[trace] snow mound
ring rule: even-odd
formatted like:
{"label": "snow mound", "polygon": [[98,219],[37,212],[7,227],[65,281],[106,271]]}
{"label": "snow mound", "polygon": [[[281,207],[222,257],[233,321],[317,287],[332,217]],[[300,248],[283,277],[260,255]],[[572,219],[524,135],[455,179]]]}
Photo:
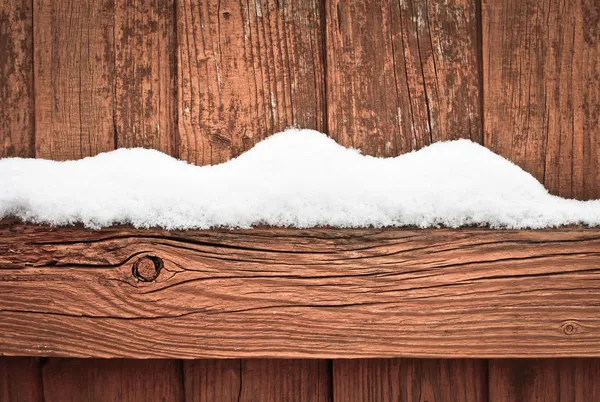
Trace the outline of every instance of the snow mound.
{"label": "snow mound", "polygon": [[224,164],[199,167],[179,161],[157,151],[141,149],[121,149],[76,161],[59,162],[35,159],[9,158],[0,160],[0,217],[15,216],[29,222],[65,225],[80,222],[93,229],[120,223],[141,227],[160,227],[176,229],[227,227],[244,228],[259,225],[287,226],[304,228],[317,226],[356,227],[416,226],[421,227],[480,225],[495,228],[542,228],[569,224],[600,225],[600,200],[582,202],[551,196],[536,179],[515,165],[481,146],[467,140],[437,143],[421,150],[393,158],[377,158],[361,155],[359,151],[345,148],[323,134],[310,130],[291,129],[270,137],[239,157]]}

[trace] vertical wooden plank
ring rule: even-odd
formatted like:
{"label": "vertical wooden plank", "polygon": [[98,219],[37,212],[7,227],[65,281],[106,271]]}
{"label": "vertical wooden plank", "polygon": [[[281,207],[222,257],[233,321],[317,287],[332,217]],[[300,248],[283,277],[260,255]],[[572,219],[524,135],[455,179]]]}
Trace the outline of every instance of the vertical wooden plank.
{"label": "vertical wooden plank", "polygon": [[197,164],[213,164],[225,161],[250,148],[262,138],[290,126],[296,126],[324,131],[324,78],[320,4],[318,0],[283,1],[279,0],[263,0],[204,2],[182,0],[177,3],[178,51],[178,117],[181,158]]}
{"label": "vertical wooden plank", "polygon": [[113,99],[114,95],[114,0],[91,0],[83,2],[78,0],[34,0],[34,53],[36,157],[59,160],[81,158],[114,149]]}
{"label": "vertical wooden plank", "polygon": [[261,359],[242,360],[242,374],[241,401],[314,401],[327,402],[329,393],[328,387],[329,381],[327,360],[283,360]]}
{"label": "vertical wooden plank", "polygon": [[239,398],[242,382],[241,364],[239,359],[223,360],[211,359],[189,360],[184,361],[185,402],[236,402],[240,400]]}
{"label": "vertical wooden plank", "polygon": [[33,91],[33,14],[30,0],[3,0],[0,5],[0,157],[34,157],[34,141],[33,110],[34,106]]}
{"label": "vertical wooden plank", "polygon": [[244,360],[197,360],[185,362],[185,377],[186,401],[198,402],[219,401],[274,401],[328,401],[330,392],[327,360],[242,359]]}
{"label": "vertical wooden plank", "polygon": [[18,357],[0,357],[0,402],[18,401],[21,402],[43,402],[42,380],[40,368],[40,358]]}
{"label": "vertical wooden plank", "polygon": [[[377,156],[394,156],[420,148],[436,141],[461,138],[482,142],[480,55],[477,14],[477,3],[473,0],[433,1],[401,0],[379,0],[375,2],[328,0],[326,6],[327,82],[328,127],[330,135],[343,145],[361,149],[364,153]],[[480,361],[392,360],[363,360],[353,361],[335,360],[334,365],[334,395],[336,400],[400,400],[405,401],[484,400],[486,396],[485,365]],[[418,399],[426,394],[429,399]]]}
{"label": "vertical wooden plank", "polygon": [[115,21],[115,44],[116,50],[115,83],[116,87],[115,108],[116,141],[118,147],[142,147],[156,149],[177,157],[176,126],[176,72],[175,4],[174,0],[116,0]]}
{"label": "vertical wooden plank", "polygon": [[487,401],[487,389],[486,364],[485,360],[463,359],[440,360],[432,359],[362,359],[358,360],[334,360],[333,376],[334,400],[345,401],[382,401],[419,402],[423,401],[434,402],[454,401],[459,402],[467,401],[480,402]]}
{"label": "vertical wooden plank", "polygon": [[365,153],[378,156],[395,156],[424,146],[436,141],[459,138],[469,138],[480,143],[482,137],[480,91],[480,64],[476,0],[425,1],[413,0],[378,0],[374,2],[326,0],[328,126],[330,134],[342,145],[360,148]]}
{"label": "vertical wooden plank", "polygon": [[532,174],[554,194],[582,199],[600,198],[600,133],[598,129],[600,118],[600,4],[597,0],[510,0],[504,1],[482,0],[485,126],[485,145],[516,163]]}
{"label": "vertical wooden plank", "polygon": [[600,400],[600,359],[538,359],[534,360],[515,359],[511,360],[489,360],[489,402],[510,402],[514,401],[547,402],[575,402],[596,401]]}
{"label": "vertical wooden plank", "polygon": [[43,368],[44,396],[46,402],[61,401],[59,402],[80,401],[183,401],[183,384],[180,363],[176,360],[91,359],[70,359],[50,358]]}

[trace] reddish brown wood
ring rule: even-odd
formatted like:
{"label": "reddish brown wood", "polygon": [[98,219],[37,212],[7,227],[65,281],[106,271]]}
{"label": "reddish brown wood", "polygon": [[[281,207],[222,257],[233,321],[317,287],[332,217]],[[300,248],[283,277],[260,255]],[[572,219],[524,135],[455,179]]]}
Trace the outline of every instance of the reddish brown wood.
{"label": "reddish brown wood", "polygon": [[37,157],[58,160],[81,158],[114,149],[114,123],[113,119],[114,95],[114,0],[34,0],[34,52],[35,106],[35,144]]}
{"label": "reddish brown wood", "polygon": [[[175,360],[138,360],[112,359],[108,360],[96,359],[51,359],[43,366],[44,402],[117,401],[171,401],[175,402],[184,401],[183,384],[181,373],[181,365]],[[135,336],[133,332],[128,336]]]}
{"label": "reddish brown wood", "polygon": [[600,400],[600,359],[564,359],[522,360],[489,360],[489,402],[515,402],[519,401],[544,402],[583,402]]}
{"label": "reddish brown wood", "polygon": [[242,360],[241,372],[242,376],[242,382],[240,400],[245,401],[302,401],[327,402],[329,395],[329,386],[328,363],[324,360],[269,360],[260,359],[256,360]]}
{"label": "reddish brown wood", "polygon": [[516,163],[532,174],[554,194],[583,199],[600,198],[600,133],[598,129],[600,116],[600,2],[593,0],[543,0],[515,0],[505,1],[483,0],[483,41],[485,128],[485,145]]}
{"label": "reddish brown wood", "polygon": [[[289,357],[514,357],[600,356],[600,281],[600,236],[597,230],[572,228],[543,231],[498,231],[481,229],[439,230],[394,229],[330,230],[261,229],[172,232],[161,230],[138,230],[118,227],[97,231],[4,223],[0,233],[0,353],[12,355],[127,357]],[[148,255],[160,257],[165,264],[155,282],[138,281],[131,271],[136,261]]]}
{"label": "reddish brown wood", "polygon": [[381,156],[395,156],[424,146],[436,141],[458,138],[469,138],[480,143],[482,137],[479,66],[476,4],[475,0],[429,1],[401,0],[379,0],[375,2],[328,0],[326,4],[327,28],[327,84],[329,133],[342,144],[362,149],[364,153]]}
{"label": "reddish brown wood", "polygon": [[43,397],[41,367],[39,358],[20,357],[0,357],[0,402],[8,402],[12,401],[27,402],[43,402]]}
{"label": "reddish brown wood", "polygon": [[33,17],[31,0],[2,0],[0,4],[0,148],[0,158],[13,156],[34,157],[33,84]]}
{"label": "reddish brown wood", "polygon": [[354,400],[380,402],[392,401],[405,402],[419,402],[423,401],[434,402],[459,401],[466,402],[487,402],[487,393],[486,360],[471,360],[399,359],[372,359],[342,360],[334,360],[333,373],[334,396],[336,401],[347,401]]}
{"label": "reddish brown wood", "polygon": [[115,33],[116,60],[115,75],[116,92],[115,103],[115,121],[118,147],[142,147],[156,149],[177,157],[176,77],[177,71],[176,65],[175,0],[116,0]]}
{"label": "reddish brown wood", "polygon": [[290,126],[297,126],[324,130],[324,72],[323,67],[320,5],[318,0],[287,1],[268,0],[201,2],[183,0],[177,3],[178,57],[178,111],[181,158],[199,164],[212,164],[226,161],[251,147],[262,138]]}
{"label": "reddish brown wood", "polygon": [[[358,148],[367,154],[379,156],[395,156],[424,146],[436,141],[459,138],[469,138],[477,142],[482,142],[479,42],[476,0],[445,1],[385,0],[373,2],[326,0],[328,127],[330,135],[343,145]],[[387,361],[364,363],[364,377],[356,378],[350,367],[341,364],[337,366],[337,376],[341,378],[343,393],[340,400],[351,400],[364,398],[398,400],[398,392],[390,393],[364,385],[366,377],[393,382],[397,374],[391,371]],[[412,400],[407,393],[402,400]]]}
{"label": "reddish brown wood", "polygon": [[328,362],[324,360],[282,360],[276,359],[266,360],[245,359],[241,360],[197,360],[185,361],[185,372],[186,402],[239,401],[328,401],[329,391],[329,383]]}
{"label": "reddish brown wood", "polygon": [[239,359],[209,360],[184,360],[184,369],[185,397],[186,402],[210,402],[214,401],[229,402],[237,402],[241,400],[240,398],[242,382],[241,362]]}

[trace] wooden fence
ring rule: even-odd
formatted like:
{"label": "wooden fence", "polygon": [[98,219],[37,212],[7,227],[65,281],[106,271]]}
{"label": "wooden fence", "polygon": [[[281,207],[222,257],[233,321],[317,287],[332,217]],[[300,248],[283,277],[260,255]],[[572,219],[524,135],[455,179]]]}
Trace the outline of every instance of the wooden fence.
{"label": "wooden fence", "polygon": [[[600,3],[596,0],[248,0],[236,2],[225,0],[0,0],[0,157],[19,156],[61,160],[79,158],[122,147],[147,146],[200,165],[224,162],[253,146],[261,138],[290,126],[313,128],[326,133],[341,144],[359,148],[370,155],[395,156],[444,139],[471,138],[523,167],[555,194],[582,199],[600,198]],[[596,359],[491,360],[478,359],[286,360],[114,360],[23,357],[0,357],[0,400],[35,401],[129,400],[206,401],[218,400],[525,401],[600,401],[600,361]]]}

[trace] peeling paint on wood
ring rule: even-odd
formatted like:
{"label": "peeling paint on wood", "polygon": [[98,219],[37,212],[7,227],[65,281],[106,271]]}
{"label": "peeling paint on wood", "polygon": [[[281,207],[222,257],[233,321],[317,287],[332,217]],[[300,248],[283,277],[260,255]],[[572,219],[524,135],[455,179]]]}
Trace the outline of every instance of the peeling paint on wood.
{"label": "peeling paint on wood", "polygon": [[483,16],[483,43],[485,114],[485,145],[491,149],[519,165],[545,185],[551,193],[567,197],[582,199],[600,198],[600,24],[600,3],[595,0],[572,0],[564,1],[550,0],[504,1],[484,0],[482,8]]}
{"label": "peeling paint on wood", "polygon": [[34,142],[33,79],[33,26],[32,2],[28,0],[3,0],[0,4],[0,99],[1,103],[0,112],[0,157],[35,157]]}
{"label": "peeling paint on wood", "polygon": [[113,97],[114,79],[114,0],[92,0],[85,2],[77,0],[34,0],[34,43],[35,121],[35,144],[37,157],[56,160],[77,159],[114,149]]}
{"label": "peeling paint on wood", "polygon": [[482,141],[479,67],[480,63],[476,3],[472,0],[444,2],[440,0],[422,1],[409,0],[403,1],[384,0],[369,4],[359,1],[327,1],[327,65],[328,127],[330,135],[343,145],[358,148],[367,154],[379,156],[394,156],[417,149],[437,141],[460,138],[469,138],[477,142]]}
{"label": "peeling paint on wood", "polygon": [[177,6],[179,117],[180,157],[200,165],[224,162],[250,148],[258,141],[271,134],[292,126],[297,126],[324,131],[324,79],[320,8],[317,0],[288,1],[254,0],[247,2],[224,1],[199,3],[188,0],[182,0]]}
{"label": "peeling paint on wood", "polygon": [[152,0],[148,1],[116,0],[115,23],[115,50],[116,54],[115,81],[115,124],[117,147],[141,147],[155,149],[173,156],[178,157],[176,96],[176,61],[175,0]]}

